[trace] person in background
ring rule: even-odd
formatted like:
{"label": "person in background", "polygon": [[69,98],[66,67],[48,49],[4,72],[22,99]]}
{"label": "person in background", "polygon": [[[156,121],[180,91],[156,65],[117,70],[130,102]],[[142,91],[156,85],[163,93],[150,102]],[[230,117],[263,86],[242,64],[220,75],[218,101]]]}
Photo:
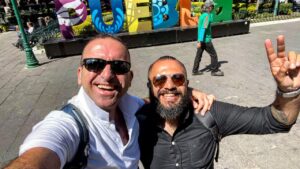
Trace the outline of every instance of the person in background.
{"label": "person in background", "polygon": [[27,27],[27,31],[30,35],[34,30],[34,26],[32,22],[28,22],[26,23]]}
{"label": "person in background", "polygon": [[21,34],[20,30],[18,25],[15,26],[15,30],[17,33],[17,38],[18,38],[16,42],[14,43],[12,43],[12,45],[20,49],[20,50],[24,50],[23,45]]}
{"label": "person in background", "polygon": [[44,18],[46,26],[48,26],[51,21],[54,20],[49,16],[47,16]]}
{"label": "person in background", "polygon": [[224,72],[223,72],[219,69],[220,65],[218,61],[218,57],[213,45],[212,41],[212,37],[211,24],[213,20],[213,16],[212,16],[211,12],[214,8],[214,2],[211,0],[206,0],[202,11],[203,13],[199,16],[198,25],[198,29],[197,48],[197,52],[194,61],[194,63],[192,71],[192,75],[202,75],[203,73],[204,72],[199,70],[199,66],[202,58],[203,52],[204,50],[208,52],[211,58],[211,63],[210,68],[212,77],[213,76],[224,76]]}

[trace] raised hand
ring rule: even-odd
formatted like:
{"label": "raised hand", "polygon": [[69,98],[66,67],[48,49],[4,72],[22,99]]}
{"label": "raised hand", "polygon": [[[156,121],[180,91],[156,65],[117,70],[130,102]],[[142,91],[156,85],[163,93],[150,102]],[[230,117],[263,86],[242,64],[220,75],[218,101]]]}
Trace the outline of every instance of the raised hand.
{"label": "raised hand", "polygon": [[272,43],[270,39],[265,40],[265,47],[269,61],[270,66],[272,74],[276,81],[279,89],[284,92],[294,91],[300,88],[300,54],[296,54],[296,52],[292,51],[287,53],[286,55],[285,46],[285,40],[283,35],[279,35],[277,38],[277,53],[275,53]]}

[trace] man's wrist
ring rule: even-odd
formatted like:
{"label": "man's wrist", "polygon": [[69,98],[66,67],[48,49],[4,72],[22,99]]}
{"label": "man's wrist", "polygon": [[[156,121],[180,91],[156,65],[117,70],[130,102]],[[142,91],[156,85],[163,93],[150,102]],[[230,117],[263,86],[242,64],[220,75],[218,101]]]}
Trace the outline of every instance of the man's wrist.
{"label": "man's wrist", "polygon": [[271,111],[273,116],[277,121],[286,125],[290,125],[290,124],[286,115],[283,111],[277,109],[277,107],[276,109],[274,105],[271,106]]}
{"label": "man's wrist", "polygon": [[278,95],[284,98],[292,98],[300,95],[300,88],[299,88],[296,90],[288,92],[285,92],[278,88],[277,87],[277,92],[276,90],[277,95]]}

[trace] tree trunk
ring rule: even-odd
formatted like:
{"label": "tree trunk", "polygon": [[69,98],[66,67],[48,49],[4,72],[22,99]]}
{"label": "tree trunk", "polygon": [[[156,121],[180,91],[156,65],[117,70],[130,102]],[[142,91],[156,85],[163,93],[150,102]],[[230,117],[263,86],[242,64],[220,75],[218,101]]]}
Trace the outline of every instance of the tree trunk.
{"label": "tree trunk", "polygon": [[256,5],[256,13],[258,13],[259,5],[259,0],[257,0]]}

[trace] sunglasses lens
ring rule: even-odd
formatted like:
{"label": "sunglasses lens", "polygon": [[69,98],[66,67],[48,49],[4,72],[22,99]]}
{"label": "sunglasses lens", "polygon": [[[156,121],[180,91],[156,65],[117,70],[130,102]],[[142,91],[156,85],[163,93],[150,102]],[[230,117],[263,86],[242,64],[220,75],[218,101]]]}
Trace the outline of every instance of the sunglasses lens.
{"label": "sunglasses lens", "polygon": [[165,75],[159,75],[155,77],[154,77],[153,81],[153,85],[156,87],[162,87],[165,83],[167,80],[167,76]]}
{"label": "sunglasses lens", "polygon": [[173,83],[177,86],[181,86],[185,81],[185,76],[182,74],[173,74],[171,78],[172,78]]}
{"label": "sunglasses lens", "polygon": [[97,73],[101,71],[105,68],[106,64],[110,64],[111,66],[112,71],[117,74],[124,74],[130,71],[130,68],[131,66],[129,62],[116,60],[117,61],[107,61],[102,59],[96,58],[88,58],[83,60],[83,65],[85,66],[88,71],[95,72]]}
{"label": "sunglasses lens", "polygon": [[129,63],[125,61],[112,61],[110,62],[112,71],[117,74],[124,74],[130,71],[130,63]]}
{"label": "sunglasses lens", "polygon": [[[166,76],[168,75],[159,75],[153,78],[153,84],[155,87],[159,87],[162,88],[166,82],[168,77]],[[172,81],[176,86],[180,86],[184,84],[185,82],[185,76],[182,74],[174,74],[170,76],[172,80]]]}
{"label": "sunglasses lens", "polygon": [[94,72],[98,72],[103,70],[106,64],[106,61],[101,59],[95,59],[91,58],[89,59],[85,59],[83,60],[83,64],[86,68],[89,71]]}

